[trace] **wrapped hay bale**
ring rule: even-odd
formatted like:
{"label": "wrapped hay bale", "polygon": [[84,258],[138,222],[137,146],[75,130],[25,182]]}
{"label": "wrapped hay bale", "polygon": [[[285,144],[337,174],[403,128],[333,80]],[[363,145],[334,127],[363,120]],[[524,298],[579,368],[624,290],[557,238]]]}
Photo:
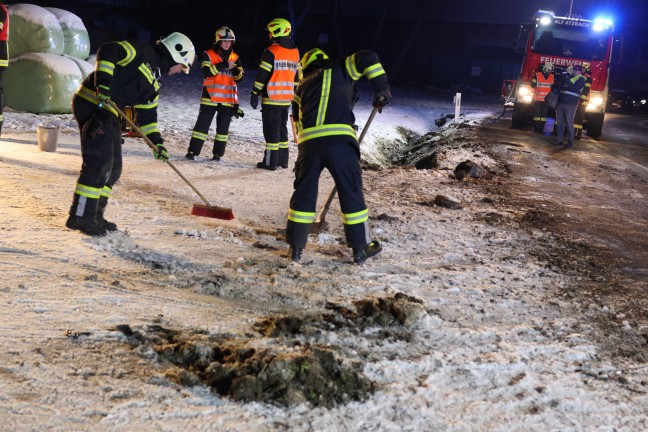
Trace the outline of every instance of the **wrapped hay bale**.
{"label": "wrapped hay bale", "polygon": [[88,58],[90,51],[90,41],[88,32],[81,18],[70,12],[62,9],[50,7],[44,8],[53,14],[57,18],[62,30],[64,38],[64,53],[70,56],[79,58],[84,60]]}
{"label": "wrapped hay bale", "polygon": [[82,82],[82,73],[76,61],[64,56],[46,53],[26,53],[10,61],[10,65],[5,73],[5,83],[4,88],[5,104],[13,109],[35,113],[71,113],[71,100],[74,92]]}
{"label": "wrapped hay bale", "polygon": [[91,73],[94,69],[94,63],[92,63],[92,64],[85,60],[73,56],[65,55],[64,53],[64,57],[69,59],[75,62],[79,68],[82,75],[82,79],[86,79],[84,78]]}
{"label": "wrapped hay bale", "polygon": [[62,29],[57,18],[49,11],[39,6],[21,3],[8,6],[11,24],[9,29],[10,53],[11,57],[15,57],[25,53],[35,52],[57,54],[63,54],[64,50],[64,37]]}

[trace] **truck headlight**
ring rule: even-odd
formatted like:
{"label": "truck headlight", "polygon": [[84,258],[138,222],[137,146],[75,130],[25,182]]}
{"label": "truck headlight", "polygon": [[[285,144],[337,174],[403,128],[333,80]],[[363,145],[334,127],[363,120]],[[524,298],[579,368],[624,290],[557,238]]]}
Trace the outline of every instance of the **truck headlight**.
{"label": "truck headlight", "polygon": [[598,96],[593,96],[595,97],[592,97],[587,106],[587,111],[596,111],[600,110],[604,102],[602,97]]}
{"label": "truck headlight", "polygon": [[532,91],[530,87],[525,85],[521,85],[519,88],[518,93],[518,97],[519,101],[526,103],[528,103],[532,102]]}

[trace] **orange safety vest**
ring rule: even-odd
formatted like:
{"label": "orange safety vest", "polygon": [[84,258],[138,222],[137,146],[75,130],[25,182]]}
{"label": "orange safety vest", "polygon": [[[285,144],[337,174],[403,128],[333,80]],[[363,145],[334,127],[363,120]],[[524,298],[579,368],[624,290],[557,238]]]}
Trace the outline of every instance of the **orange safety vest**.
{"label": "orange safety vest", "polygon": [[[212,102],[219,103],[238,104],[238,95],[237,86],[232,74],[232,70],[226,70],[220,72],[213,76],[205,78],[203,85],[207,91]],[[223,62],[223,59],[212,49],[206,50],[206,52],[210,59],[211,64],[215,65]],[[228,61],[234,62],[238,59],[238,55],[233,52],[230,53]]]}
{"label": "orange safety vest", "polygon": [[536,86],[534,89],[533,98],[538,101],[544,101],[546,95],[551,91],[551,87],[554,83],[554,75],[550,73],[546,80],[542,72],[536,72]]}
{"label": "orange safety vest", "polygon": [[297,48],[285,48],[276,43],[267,48],[274,54],[273,74],[267,84],[266,89],[269,99],[276,101],[291,102],[294,96],[294,86],[295,76],[299,60],[299,53]]}

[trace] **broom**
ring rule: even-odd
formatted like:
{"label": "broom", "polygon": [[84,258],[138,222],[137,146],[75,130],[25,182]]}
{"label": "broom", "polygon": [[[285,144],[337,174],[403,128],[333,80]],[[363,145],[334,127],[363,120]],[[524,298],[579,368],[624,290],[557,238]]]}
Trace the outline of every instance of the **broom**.
{"label": "broom", "polygon": [[[310,233],[318,235],[325,223],[325,217],[337,192],[337,188],[338,187],[334,186],[318,215],[315,221],[311,226]],[[361,143],[373,120],[375,115],[382,109],[378,107],[374,107],[368,119],[358,140],[358,144]]]}
{"label": "broom", "polygon": [[[197,195],[201,198],[205,205],[198,204],[194,204],[191,211],[192,215],[228,220],[234,219],[234,215],[231,208],[212,206],[199,190],[173,165],[171,161],[167,161],[167,163],[185,183],[187,183]],[[126,115],[113,101],[108,101],[107,104],[113,109],[129,124],[133,131],[141,135],[144,139],[146,143],[154,152],[158,152],[158,148],[153,143],[134,122],[131,118]]]}

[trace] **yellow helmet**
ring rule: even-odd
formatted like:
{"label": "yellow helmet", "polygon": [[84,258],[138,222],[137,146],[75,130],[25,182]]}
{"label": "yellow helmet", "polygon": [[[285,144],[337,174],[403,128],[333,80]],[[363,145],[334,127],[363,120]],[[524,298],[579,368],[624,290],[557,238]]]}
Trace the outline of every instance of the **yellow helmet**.
{"label": "yellow helmet", "polygon": [[549,62],[546,62],[543,67],[542,70],[545,72],[550,73],[554,71],[554,67],[553,63]]}
{"label": "yellow helmet", "polygon": [[194,45],[188,37],[181,33],[175,32],[159,40],[159,42],[166,47],[174,61],[178,64],[182,64],[184,67],[184,72],[189,74],[189,70],[195,59],[195,52]]}
{"label": "yellow helmet", "polygon": [[223,26],[216,31],[215,36],[215,42],[227,41],[231,41],[233,43],[236,41],[235,36],[234,31],[227,27],[228,26]]}
{"label": "yellow helmet", "polygon": [[581,64],[582,66],[584,71],[585,71],[589,70],[591,65],[590,62],[582,62]]}
{"label": "yellow helmet", "polygon": [[280,18],[276,18],[269,22],[266,27],[270,33],[273,38],[275,37],[290,36],[291,32],[291,26],[290,22],[284,19]]}
{"label": "yellow helmet", "polygon": [[330,58],[319,48],[313,48],[305,53],[302,57],[300,61],[301,71],[305,71],[310,64],[316,60],[325,60]]}

